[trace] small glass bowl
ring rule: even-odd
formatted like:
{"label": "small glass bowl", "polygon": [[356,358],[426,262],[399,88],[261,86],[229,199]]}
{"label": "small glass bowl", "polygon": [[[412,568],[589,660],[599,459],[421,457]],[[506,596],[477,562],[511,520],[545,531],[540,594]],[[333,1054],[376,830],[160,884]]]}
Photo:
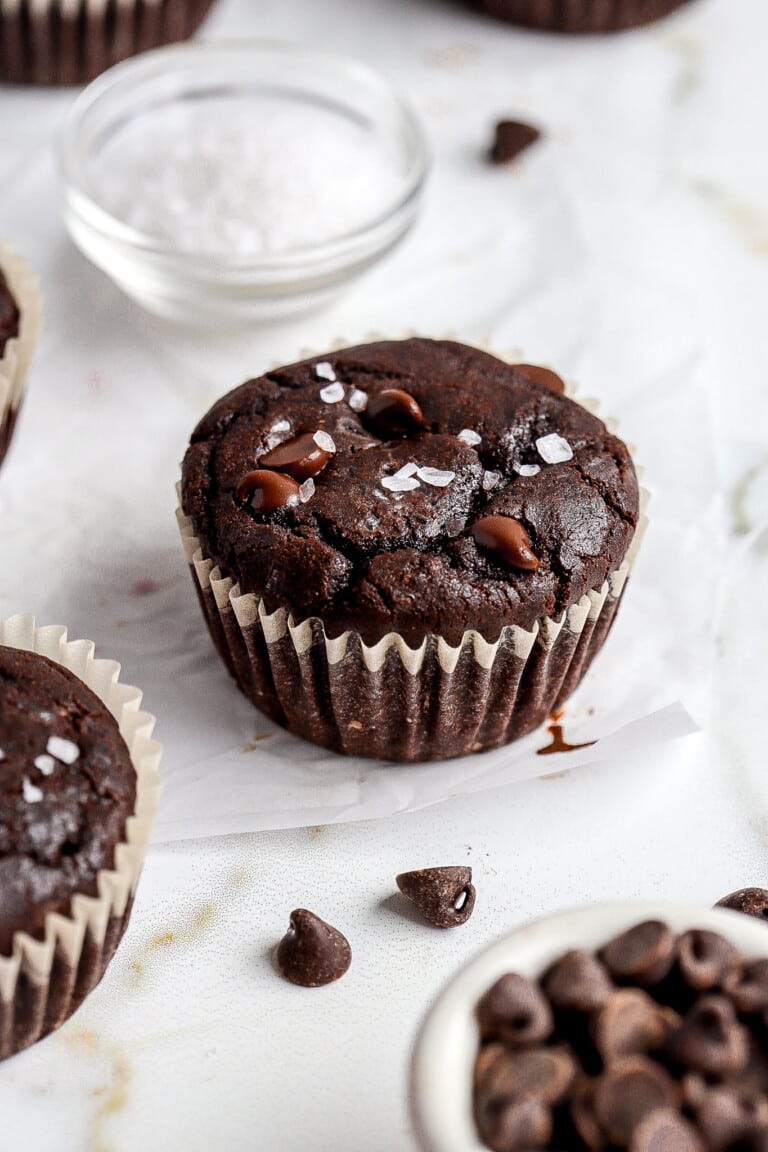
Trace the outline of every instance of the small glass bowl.
{"label": "small glass bowl", "polygon": [[[105,271],[124,292],[153,313],[197,327],[212,327],[290,315],[324,304],[389,251],[404,236],[416,218],[429,163],[426,139],[417,119],[395,88],[375,71],[355,61],[281,43],[239,41],[178,45],[154,51],[117,65],[91,84],[73,104],[63,133],[62,162],[65,185],[64,217],[73,241],[92,262]],[[387,194],[373,216],[331,239],[274,251],[196,250],[135,225],[125,205],[152,192],[152,167],[165,139],[196,147],[203,117],[207,133],[226,133],[230,124],[276,123],[276,110],[293,124],[304,140],[319,123],[355,135],[372,156],[381,151]],[[345,180],[345,172],[329,166],[328,180]]]}

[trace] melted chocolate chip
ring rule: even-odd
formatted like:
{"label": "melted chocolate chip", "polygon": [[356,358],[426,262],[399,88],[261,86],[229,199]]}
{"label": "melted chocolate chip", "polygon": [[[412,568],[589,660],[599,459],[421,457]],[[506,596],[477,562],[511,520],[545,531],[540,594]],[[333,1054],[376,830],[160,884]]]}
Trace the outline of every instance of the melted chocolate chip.
{"label": "melted chocolate chip", "polygon": [[524,122],[512,120],[504,120],[498,122],[495,127],[494,141],[489,153],[489,158],[493,164],[501,165],[509,163],[540,138],[541,134],[540,130],[531,125]]}
{"label": "melted chocolate chip", "polygon": [[545,387],[554,392],[561,395],[565,393],[565,384],[561,377],[552,370],[542,366],[529,364],[515,364],[513,368],[527,380]]}
{"label": "melted chocolate chip", "polygon": [[501,977],[485,994],[477,1005],[476,1011],[481,1037],[485,1039],[501,1039],[509,1048],[522,1048],[540,1044],[550,1036],[554,1027],[552,1011],[547,1000],[536,983],[515,973],[510,973]]}
{"label": "melted chocolate chip", "polygon": [[294,479],[281,473],[262,469],[257,469],[246,474],[239,483],[236,492],[236,499],[243,503],[247,502],[254,511],[264,514],[269,514],[284,508],[296,505],[300,502],[300,486]]}
{"label": "melted chocolate chip", "polygon": [[471,882],[472,876],[471,868],[462,866],[449,866],[424,869],[400,874],[395,878],[398,888],[422,913],[427,920],[438,928],[449,928],[464,924],[472,914],[477,893]]}
{"label": "melted chocolate chip", "polygon": [[476,543],[483,549],[496,557],[508,566],[524,571],[534,572],[538,570],[540,562],[531,549],[529,536],[524,526],[512,517],[492,515],[479,519],[473,527],[473,533]]}
{"label": "melted chocolate chip", "polygon": [[316,477],[325,467],[334,454],[317,444],[314,438],[315,434],[308,432],[291,438],[260,457],[259,462],[260,467],[281,472],[298,481]]}
{"label": "melted chocolate chip", "polygon": [[763,888],[749,887],[732,893],[718,901],[716,907],[722,907],[741,912],[757,918],[768,919],[768,890]]}
{"label": "melted chocolate chip", "polygon": [[365,424],[375,433],[385,438],[410,436],[419,432],[424,425],[424,417],[420,406],[413,396],[401,389],[386,389],[369,399],[364,415]]}
{"label": "melted chocolate chip", "polygon": [[351,951],[349,943],[340,932],[306,909],[298,909],[291,912],[289,929],[278,946],[276,956],[277,964],[283,976],[292,983],[305,987],[320,987],[336,981],[346,973],[351,963]]}

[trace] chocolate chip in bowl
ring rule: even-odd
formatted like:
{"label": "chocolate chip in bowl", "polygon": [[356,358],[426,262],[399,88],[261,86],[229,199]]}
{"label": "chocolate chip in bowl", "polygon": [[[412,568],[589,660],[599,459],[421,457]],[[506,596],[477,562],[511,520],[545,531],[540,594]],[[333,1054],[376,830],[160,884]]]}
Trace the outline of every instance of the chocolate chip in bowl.
{"label": "chocolate chip in bowl", "polygon": [[768,1037],[763,994],[768,990],[768,926],[726,910],[628,903],[584,908],[552,916],[514,931],[479,954],[441,993],[420,1032],[412,1063],[411,1102],[417,1140],[424,1152],[532,1152],[537,1149],[577,1152],[738,1152],[768,1147]]}

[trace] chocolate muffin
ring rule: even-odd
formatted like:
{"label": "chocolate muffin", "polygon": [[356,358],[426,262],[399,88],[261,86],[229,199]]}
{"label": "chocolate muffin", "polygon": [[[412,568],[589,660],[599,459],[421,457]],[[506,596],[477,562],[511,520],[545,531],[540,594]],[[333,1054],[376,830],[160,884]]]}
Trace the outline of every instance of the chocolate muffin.
{"label": "chocolate muffin", "polygon": [[182,529],[213,638],[240,688],[267,714],[300,735],[336,750],[401,760],[443,758],[499,746],[533,729],[573,691],[607,634],[620,597],[639,516],[638,483],[628,450],[594,415],[565,396],[556,374],[529,366],[509,366],[491,355],[456,343],[415,339],[366,345],[308,360],[250,381],[217,403],[194,431],[183,465]]}
{"label": "chocolate muffin", "polygon": [[137,53],[188,38],[194,34],[211,8],[213,0],[45,0],[0,0],[0,80],[24,84],[63,85],[86,83],[114,64]]}
{"label": "chocolate muffin", "polygon": [[474,6],[497,18],[516,24],[538,29],[568,33],[602,33],[618,31],[651,23],[664,17],[683,5],[688,0],[469,0]]}
{"label": "chocolate muffin", "polygon": [[[146,845],[148,814],[153,804],[148,778],[155,773],[146,760],[157,761],[156,751],[142,734],[128,747],[115,717],[82,680],[49,658],[0,643],[0,994],[0,1059],[13,1054],[60,1026],[101,978],[129,921],[133,892]],[[114,664],[104,678],[104,662],[95,662],[104,685],[115,680]]]}
{"label": "chocolate muffin", "polygon": [[36,279],[27,265],[8,245],[0,243],[0,465],[6,455],[16,424],[41,323],[42,303]]}

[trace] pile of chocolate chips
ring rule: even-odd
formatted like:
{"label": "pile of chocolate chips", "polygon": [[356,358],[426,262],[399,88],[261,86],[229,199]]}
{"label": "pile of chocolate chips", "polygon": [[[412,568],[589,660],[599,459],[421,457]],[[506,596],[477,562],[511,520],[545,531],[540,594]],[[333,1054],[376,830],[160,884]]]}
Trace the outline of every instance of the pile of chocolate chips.
{"label": "pile of chocolate chips", "polygon": [[536,1149],[599,1152],[768,1152],[768,959],[748,961],[722,936],[702,929],[678,935],[660,921],[641,923],[612,940],[598,953],[571,950],[554,964],[537,983],[516,974],[505,975],[483,996],[476,1009],[482,1045],[475,1064],[474,1109],[479,1135],[494,1152],[531,1152]]}

